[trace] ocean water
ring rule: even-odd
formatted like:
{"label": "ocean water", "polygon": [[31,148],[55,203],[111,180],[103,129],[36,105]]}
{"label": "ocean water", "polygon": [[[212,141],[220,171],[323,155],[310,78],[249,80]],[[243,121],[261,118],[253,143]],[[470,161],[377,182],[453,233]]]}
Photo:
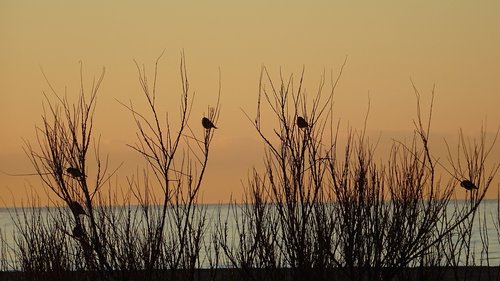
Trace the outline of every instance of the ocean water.
{"label": "ocean water", "polygon": [[[474,217],[474,226],[472,230],[470,242],[472,254],[468,264],[479,265],[488,265],[495,266],[500,265],[500,234],[498,229],[499,219],[499,212],[497,200],[483,200],[478,211]],[[11,253],[16,246],[15,238],[18,233],[16,225],[16,216],[23,216],[22,209],[6,208],[0,208],[0,270],[11,270],[17,268],[17,257]],[[210,243],[216,224],[220,219],[227,222],[228,230],[228,240],[233,246],[237,244],[238,239],[237,235],[236,216],[242,213],[241,205],[200,205],[202,210],[206,210],[207,228],[205,234],[205,241]],[[46,219],[50,213],[63,214],[68,211],[55,208],[48,208],[33,209],[29,209],[23,209],[29,218],[34,213],[38,214],[40,218]],[[468,204],[464,201],[451,201],[448,206],[447,213],[452,214],[456,208]],[[221,267],[230,266],[229,260],[222,258],[219,265]],[[202,257],[201,263],[200,267],[209,267],[207,259]],[[113,207],[115,211],[119,211],[120,207]],[[202,256],[207,254],[203,248]],[[234,212],[235,207],[240,212]],[[459,236],[453,239],[461,239]],[[466,260],[461,257],[461,261]]]}

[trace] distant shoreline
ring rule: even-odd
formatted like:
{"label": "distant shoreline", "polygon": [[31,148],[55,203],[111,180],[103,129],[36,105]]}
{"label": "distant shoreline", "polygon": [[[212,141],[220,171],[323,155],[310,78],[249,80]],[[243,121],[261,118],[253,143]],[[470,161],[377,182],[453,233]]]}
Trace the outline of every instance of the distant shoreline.
{"label": "distant shoreline", "polygon": [[[50,206],[46,205],[40,206],[25,206],[20,205],[20,206],[0,206],[0,212],[3,211],[15,209],[47,209],[67,208],[67,206]],[[238,203],[226,202],[221,202],[219,203],[197,203],[196,206],[216,207],[220,206],[241,205],[247,204],[249,203],[236,202]],[[495,204],[500,200],[497,198],[484,198],[481,204]],[[95,205],[98,207],[129,207],[129,205],[124,204],[122,205]],[[450,202],[467,202],[469,199],[450,199]],[[131,204],[130,207],[141,207],[141,204]],[[148,206],[154,206],[161,207],[161,204],[151,204]],[[267,204],[272,204],[271,202]]]}

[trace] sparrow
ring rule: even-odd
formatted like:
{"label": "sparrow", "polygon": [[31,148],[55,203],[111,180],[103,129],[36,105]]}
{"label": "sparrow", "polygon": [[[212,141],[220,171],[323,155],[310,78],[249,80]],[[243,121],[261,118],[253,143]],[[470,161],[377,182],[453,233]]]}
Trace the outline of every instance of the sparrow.
{"label": "sparrow", "polygon": [[204,117],[202,119],[202,124],[205,129],[210,129],[212,128],[217,129],[213,123],[208,118]]}
{"label": "sparrow", "polygon": [[78,168],[70,167],[66,169],[66,172],[72,176],[72,177],[77,178],[84,176],[84,175]]}
{"label": "sparrow", "polygon": [[300,128],[305,128],[309,126],[307,122],[303,117],[299,116],[297,118],[297,126]]}
{"label": "sparrow", "polygon": [[72,233],[75,238],[78,238],[83,237],[84,233],[84,231],[81,225],[80,224],[79,222],[74,228],[73,227]]}
{"label": "sparrow", "polygon": [[461,180],[460,186],[465,188],[467,190],[478,189],[478,187],[473,183],[471,182],[473,181],[467,180],[463,180],[462,182]]}
{"label": "sparrow", "polygon": [[74,201],[70,201],[69,206],[70,209],[76,217],[77,217],[81,215],[85,215],[87,214],[82,206],[78,202]]}

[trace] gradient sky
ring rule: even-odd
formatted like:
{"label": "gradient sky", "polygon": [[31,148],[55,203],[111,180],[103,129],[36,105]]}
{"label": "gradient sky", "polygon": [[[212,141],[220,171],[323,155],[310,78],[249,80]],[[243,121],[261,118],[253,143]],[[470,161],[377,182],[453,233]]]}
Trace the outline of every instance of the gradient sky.
{"label": "gradient sky", "polygon": [[[61,92],[66,85],[69,93],[77,93],[79,83],[79,60],[84,62],[84,75],[88,81],[106,66],[106,74],[99,98],[96,116],[96,131],[101,134],[103,151],[109,153],[112,167],[126,161],[118,176],[124,178],[143,164],[126,145],[134,142],[135,132],[131,116],[116,100],[131,101],[139,105],[143,102],[133,59],[152,67],[156,57],[165,49],[165,54],[160,64],[160,94],[165,101],[165,109],[177,114],[180,52],[185,51],[191,88],[196,91],[194,112],[201,116],[208,104],[214,104],[217,91],[219,66],[222,74],[222,110],[214,143],[202,198],[206,202],[228,201],[230,197],[240,198],[249,172],[253,166],[261,166],[264,147],[240,109],[254,114],[260,69],[264,64],[276,78],[281,67],[284,74],[299,74],[303,65],[306,69],[306,88],[314,94],[323,71],[336,73],[347,55],[348,62],[336,94],[335,115],[356,128],[361,128],[370,96],[371,105],[368,129],[375,135],[382,134],[381,149],[393,137],[403,136],[412,131],[412,121],[415,116],[415,100],[410,81],[411,77],[422,94],[424,102],[428,102],[432,86],[436,85],[435,112],[433,120],[433,135],[439,143],[445,138],[451,142],[460,127],[468,135],[477,135],[481,122],[487,121],[489,131],[495,131],[500,122],[500,1],[492,1],[245,1],[216,0],[208,1],[95,1],[54,1],[0,0],[0,170],[12,173],[31,173],[32,169],[23,151],[22,139],[33,140],[36,125],[41,123],[43,92],[49,90],[40,70],[41,66],[53,84]],[[25,202],[33,189],[44,197],[40,182],[36,177],[10,177],[0,173],[0,197],[5,204]],[[498,180],[490,191],[490,196],[497,196]],[[500,151],[497,144],[493,157],[499,161]],[[191,123],[199,123],[197,116],[193,116]]]}

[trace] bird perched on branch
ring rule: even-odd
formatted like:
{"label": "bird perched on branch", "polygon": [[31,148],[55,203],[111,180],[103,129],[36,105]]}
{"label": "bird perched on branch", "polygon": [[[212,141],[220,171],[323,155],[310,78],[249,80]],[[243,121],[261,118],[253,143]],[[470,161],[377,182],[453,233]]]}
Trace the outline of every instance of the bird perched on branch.
{"label": "bird perched on branch", "polygon": [[217,129],[217,127],[213,124],[211,120],[205,117],[203,117],[202,120],[202,124],[205,129],[210,129],[212,128]]}
{"label": "bird perched on branch", "polygon": [[72,177],[77,178],[83,177],[84,175],[78,168],[70,167],[66,169],[66,172],[72,176]]}
{"label": "bird perched on branch", "polygon": [[303,117],[299,116],[297,118],[297,126],[300,128],[305,128],[309,126],[309,125],[305,119]]}
{"label": "bird perched on branch", "polygon": [[84,233],[84,231],[80,223],[77,223],[75,227],[73,228],[72,233],[75,238],[79,238],[83,237]]}
{"label": "bird perched on branch", "polygon": [[468,180],[463,180],[462,182],[461,180],[460,186],[465,188],[467,190],[478,189],[478,188],[472,181]]}
{"label": "bird perched on branch", "polygon": [[76,217],[80,216],[81,215],[86,215],[85,209],[79,203],[75,201],[70,201],[69,206],[70,209]]}

